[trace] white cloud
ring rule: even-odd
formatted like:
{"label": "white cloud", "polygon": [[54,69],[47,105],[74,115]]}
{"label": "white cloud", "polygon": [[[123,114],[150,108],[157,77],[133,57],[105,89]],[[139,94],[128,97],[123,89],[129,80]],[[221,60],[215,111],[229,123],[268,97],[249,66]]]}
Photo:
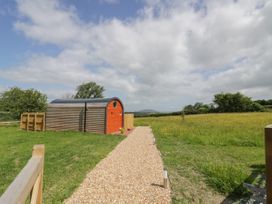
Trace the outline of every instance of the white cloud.
{"label": "white cloud", "polygon": [[27,0],[17,0],[18,10],[23,19],[15,23],[15,28],[24,32],[27,37],[35,39],[43,43],[50,43],[65,47],[68,47],[76,43],[84,41],[86,36],[85,27],[76,14],[75,8],[71,6],[72,7],[65,7],[59,2],[55,0],[46,1],[40,0],[35,1],[35,2]]}
{"label": "white cloud", "polygon": [[[214,93],[222,91],[241,91],[251,96],[267,98],[272,96],[267,90],[272,88],[270,81],[272,74],[271,66],[272,40],[272,5],[271,1],[246,0],[236,1],[206,1],[204,5],[198,5],[198,0],[187,3],[179,1],[161,1],[149,0],[136,19],[124,20],[110,19],[96,23],[85,23],[78,17],[76,8],[66,7],[57,1],[40,1],[18,0],[18,10],[23,17],[15,23],[15,28],[23,32],[27,37],[42,43],[50,43],[58,46],[63,50],[55,57],[40,55],[34,56],[18,67],[11,68],[7,71],[7,76],[12,79],[29,82],[58,83],[70,86],[74,86],[85,81],[93,80],[104,85],[110,91],[118,91],[123,94],[127,105],[131,108],[153,107],[167,110],[166,103],[177,109],[183,104],[197,100],[209,101]],[[138,106],[136,102],[142,101]]]}

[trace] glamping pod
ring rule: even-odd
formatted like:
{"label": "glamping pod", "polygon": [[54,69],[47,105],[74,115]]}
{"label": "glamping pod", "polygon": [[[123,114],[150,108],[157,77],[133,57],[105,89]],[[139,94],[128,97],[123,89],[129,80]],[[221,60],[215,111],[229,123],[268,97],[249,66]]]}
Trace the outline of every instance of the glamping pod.
{"label": "glamping pod", "polygon": [[46,115],[46,130],[64,131],[68,130],[77,131],[92,132],[105,134],[109,134],[119,132],[124,125],[124,110],[123,105],[119,98],[113,97],[115,98],[89,99],[57,99],[48,104]]}

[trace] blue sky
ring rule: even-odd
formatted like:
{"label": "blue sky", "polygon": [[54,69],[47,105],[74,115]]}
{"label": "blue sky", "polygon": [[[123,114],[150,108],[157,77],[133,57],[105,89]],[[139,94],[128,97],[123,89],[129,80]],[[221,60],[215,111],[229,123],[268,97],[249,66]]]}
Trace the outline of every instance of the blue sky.
{"label": "blue sky", "polygon": [[[2,58],[0,62],[0,69],[7,69],[21,64],[32,55],[39,54],[41,53],[46,55],[53,56],[57,55],[62,50],[53,44],[43,44],[34,41],[26,37],[19,31],[14,28],[14,23],[21,17],[17,10],[17,2],[8,0],[0,0],[1,9],[0,12],[0,26],[1,30],[0,45],[1,43],[0,56],[6,56]],[[72,0],[67,0],[62,2],[62,7],[71,7],[76,10],[79,18],[85,22],[97,23],[102,20],[115,18],[123,20],[128,20],[136,16],[139,9],[143,6],[143,2],[138,0],[132,1],[116,1],[88,0],[84,1]],[[65,87],[60,84],[36,84],[10,80],[5,79],[1,79],[1,86],[5,88],[16,86],[24,88],[35,88],[44,90],[49,89],[54,89],[54,86],[60,86],[65,89]],[[112,91],[107,95],[110,97],[116,93]],[[49,101],[53,98],[49,96]],[[66,95],[65,91],[62,95]],[[121,94],[117,92],[116,94]]]}
{"label": "blue sky", "polygon": [[[0,25],[1,33],[0,42],[1,46],[0,53],[1,56],[5,56],[0,62],[0,67],[8,67],[16,65],[22,62],[29,55],[37,53],[44,53],[50,55],[56,55],[60,51],[57,46],[51,45],[41,44],[34,42],[30,39],[26,38],[23,34],[19,32],[14,29],[14,22],[17,21],[21,14],[18,14],[16,1],[8,0],[0,0],[1,9],[0,10]],[[71,6],[75,8],[78,13],[79,18],[86,22],[93,22],[97,23],[102,19],[106,19],[117,18],[122,20],[132,18],[136,16],[139,9],[143,6],[143,2],[138,0],[132,1],[112,1],[90,0],[83,1],[73,0],[65,0],[63,2],[64,6]]]}
{"label": "blue sky", "polygon": [[127,111],[151,108],[163,111],[172,111],[179,110],[182,106],[199,101],[209,103],[216,92],[234,92],[239,91],[255,99],[272,97],[270,91],[272,87],[271,80],[272,26],[271,22],[272,14],[272,0],[235,1],[195,0],[182,1],[174,0],[170,1],[160,0],[136,0],[132,1],[118,0],[62,0],[42,1],[20,0],[16,1],[8,0],[0,0],[0,92],[10,87],[17,86],[24,88],[35,88],[47,94],[49,99],[63,98],[74,94],[76,85],[93,80],[106,88],[105,97],[119,96],[123,101]]}

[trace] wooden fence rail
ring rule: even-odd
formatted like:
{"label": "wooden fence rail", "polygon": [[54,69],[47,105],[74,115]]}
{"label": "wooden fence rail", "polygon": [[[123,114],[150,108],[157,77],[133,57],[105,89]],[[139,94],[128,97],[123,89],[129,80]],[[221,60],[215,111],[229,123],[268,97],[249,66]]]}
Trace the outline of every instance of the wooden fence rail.
{"label": "wooden fence rail", "polygon": [[31,158],[15,179],[10,185],[0,198],[0,204],[13,204],[24,203],[30,194],[31,201],[30,199],[30,204],[42,204],[42,193],[43,179],[44,159],[44,155],[45,149],[44,145],[34,145]]}

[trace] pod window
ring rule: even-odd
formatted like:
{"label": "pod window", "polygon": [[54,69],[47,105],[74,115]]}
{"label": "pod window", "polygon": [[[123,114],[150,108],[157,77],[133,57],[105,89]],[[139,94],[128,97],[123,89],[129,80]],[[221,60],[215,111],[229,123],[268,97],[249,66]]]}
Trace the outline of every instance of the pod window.
{"label": "pod window", "polygon": [[117,106],[117,101],[114,101],[113,103],[113,107],[116,108]]}

